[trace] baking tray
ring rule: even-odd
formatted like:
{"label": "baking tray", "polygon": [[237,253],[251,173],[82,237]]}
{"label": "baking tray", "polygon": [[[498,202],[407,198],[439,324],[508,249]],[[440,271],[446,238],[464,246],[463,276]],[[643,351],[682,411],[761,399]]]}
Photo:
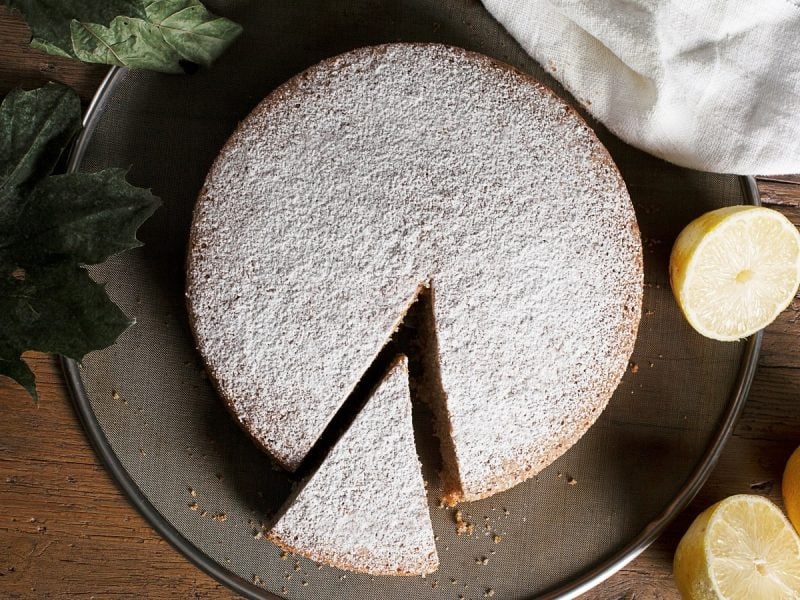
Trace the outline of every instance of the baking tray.
{"label": "baking tray", "polygon": [[91,268],[92,276],[106,284],[110,296],[138,321],[113,347],[87,356],[81,366],[70,360],[62,361],[78,414],[98,454],[132,502],[161,535],[205,571],[248,598],[482,598],[491,590],[496,598],[573,598],[590,589],[641,553],[690,500],[707,478],[744,404],[757,359],[760,334],[739,343],[719,343],[700,337],[684,322],[669,290],[667,267],[670,247],[680,229],[698,214],[723,206],[759,202],[753,179],[703,173],[675,167],[628,146],[589,119],[617,163],[629,188],[644,239],[645,273],[643,316],[631,366],[606,410],[584,438],[536,478],[492,498],[461,506],[465,519],[476,526],[472,536],[457,536],[452,511],[437,506],[435,488],[429,496],[441,563],[439,571],[425,578],[373,577],[349,573],[281,553],[263,538],[263,526],[289,492],[289,481],[231,420],[206,378],[188,327],[183,298],[185,248],[194,200],[213,159],[238,122],[278,84],[319,60],[360,46],[396,41],[445,42],[487,54],[534,75],[572,104],[576,104],[474,0],[298,1],[292,2],[208,2],[213,9],[244,24],[245,34],[213,68],[184,77],[112,69],[90,106],[69,169],[91,171],[112,166],[130,167],[129,180],[154,190],[165,204],[139,233],[146,245]]}

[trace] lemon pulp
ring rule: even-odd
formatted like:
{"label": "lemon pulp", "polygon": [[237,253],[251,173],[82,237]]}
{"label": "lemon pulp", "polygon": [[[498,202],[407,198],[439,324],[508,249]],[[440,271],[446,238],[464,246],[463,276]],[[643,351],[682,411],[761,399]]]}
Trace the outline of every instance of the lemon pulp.
{"label": "lemon pulp", "polygon": [[789,522],[777,506],[765,498],[752,495],[737,495],[726,499],[712,506],[698,517],[681,540],[675,555],[674,572],[676,584],[686,600],[771,600],[800,598],[800,539]]}
{"label": "lemon pulp", "polygon": [[708,212],[689,224],[676,239],[670,259],[670,279],[676,299],[688,321],[699,333],[711,338],[726,341],[737,340],[750,335],[769,324],[789,305],[800,284],[800,232],[780,213],[768,208],[752,206],[734,206]]}

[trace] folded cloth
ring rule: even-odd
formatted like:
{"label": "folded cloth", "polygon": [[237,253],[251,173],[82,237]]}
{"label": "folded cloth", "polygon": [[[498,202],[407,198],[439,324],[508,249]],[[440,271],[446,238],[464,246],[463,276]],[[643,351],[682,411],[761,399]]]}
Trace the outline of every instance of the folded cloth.
{"label": "folded cloth", "polygon": [[488,9],[539,63],[559,81],[595,117],[626,142],[676,164],[706,171],[745,174],[800,173],[800,0],[603,0],[482,0]]}

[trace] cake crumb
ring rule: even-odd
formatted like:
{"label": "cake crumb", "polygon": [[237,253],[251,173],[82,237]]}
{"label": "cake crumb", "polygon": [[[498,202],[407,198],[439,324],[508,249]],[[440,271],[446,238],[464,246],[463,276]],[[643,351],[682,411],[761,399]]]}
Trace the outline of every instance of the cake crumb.
{"label": "cake crumb", "polygon": [[285,561],[288,557],[288,553],[285,551],[281,551],[280,555],[280,559]]}
{"label": "cake crumb", "polygon": [[458,535],[471,535],[474,530],[474,524],[464,521],[463,514],[461,510],[456,510],[454,514],[454,520],[456,524],[456,531]]}
{"label": "cake crumb", "polygon": [[227,520],[227,515],[224,513],[218,513],[213,516],[213,519],[219,522],[223,522]]}
{"label": "cake crumb", "polygon": [[260,576],[256,574],[254,574],[253,577],[253,583],[256,585],[263,585],[264,582]]}
{"label": "cake crumb", "polygon": [[493,541],[495,544],[499,544],[501,542],[502,538],[502,536],[498,534],[495,534],[493,537]]}
{"label": "cake crumb", "polygon": [[630,371],[634,374],[638,373],[639,369],[639,365],[638,364],[634,362],[630,362]]}
{"label": "cake crumb", "polygon": [[491,588],[489,588],[485,591],[484,596],[487,597],[492,597],[495,595],[495,591]]}
{"label": "cake crumb", "polygon": [[198,511],[199,507],[197,503],[195,502],[190,502],[188,505],[188,506],[191,511]]}
{"label": "cake crumb", "polygon": [[200,512],[200,516],[203,517],[207,516],[208,512],[207,510],[203,510]]}
{"label": "cake crumb", "polygon": [[300,583],[302,583],[302,586],[308,586],[308,582],[304,580]]}
{"label": "cake crumb", "polygon": [[568,476],[567,479],[567,484],[570,485],[575,485],[577,484],[577,480],[573,477],[572,476]]}
{"label": "cake crumb", "polygon": [[190,486],[189,485],[188,490],[189,494],[193,497],[197,497],[197,491]]}

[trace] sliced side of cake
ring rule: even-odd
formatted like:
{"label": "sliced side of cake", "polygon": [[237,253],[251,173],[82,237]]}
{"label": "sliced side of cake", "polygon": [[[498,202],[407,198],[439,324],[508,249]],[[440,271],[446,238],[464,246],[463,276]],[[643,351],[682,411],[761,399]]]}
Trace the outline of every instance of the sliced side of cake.
{"label": "sliced side of cake", "polygon": [[318,469],[287,502],[283,512],[268,533],[268,538],[283,549],[338,568],[378,575],[419,575],[436,571],[438,561],[421,467],[416,452],[408,381],[407,362],[404,357],[396,363]]}

